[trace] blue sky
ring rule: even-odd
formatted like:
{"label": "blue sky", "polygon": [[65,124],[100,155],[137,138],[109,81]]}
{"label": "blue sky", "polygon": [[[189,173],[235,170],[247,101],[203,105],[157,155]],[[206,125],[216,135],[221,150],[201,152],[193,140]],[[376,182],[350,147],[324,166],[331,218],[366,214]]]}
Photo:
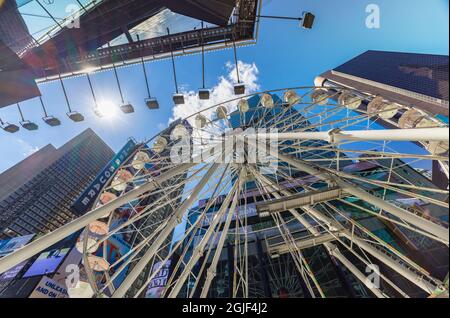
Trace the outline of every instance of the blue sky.
{"label": "blue sky", "polygon": [[[305,10],[317,14],[314,30],[302,30],[295,21],[262,20],[257,45],[239,49],[237,57],[245,63],[254,64],[258,70],[257,83],[264,90],[313,84],[314,77],[324,71],[336,66],[369,49],[395,51],[441,54],[448,55],[449,18],[448,17],[448,0],[342,0],[338,1],[326,0],[265,0],[262,14],[298,16]],[[119,75],[126,101],[130,101],[135,107],[136,112],[131,115],[120,115],[113,120],[97,119],[91,109],[93,104],[86,77],[64,80],[72,108],[83,113],[87,120],[82,123],[73,123],[65,115],[67,110],[60,84],[56,82],[41,85],[43,99],[49,113],[63,120],[60,127],[50,128],[41,121],[42,113],[38,98],[21,103],[25,118],[39,123],[39,131],[31,132],[22,129],[12,136],[0,130],[0,173],[20,161],[32,152],[51,143],[57,148],[88,127],[93,128],[116,152],[124,145],[128,137],[144,140],[155,135],[172,118],[173,104],[171,97],[175,89],[172,77],[171,63],[167,60],[147,63],[152,93],[158,98],[161,108],[155,111],[148,110],[145,105],[146,91],[141,65],[119,69]],[[176,60],[178,80],[185,90],[197,90],[201,85],[201,56],[180,57]],[[206,54],[206,82],[209,87],[216,86],[230,71],[225,64],[234,58],[231,50]],[[112,101],[118,107],[120,100],[113,71],[92,74],[93,85],[98,98]],[[366,16],[365,7],[372,3],[379,5],[381,12],[381,29],[368,29],[365,25]],[[19,115],[15,105],[0,109],[0,117],[5,121],[18,123]]]}

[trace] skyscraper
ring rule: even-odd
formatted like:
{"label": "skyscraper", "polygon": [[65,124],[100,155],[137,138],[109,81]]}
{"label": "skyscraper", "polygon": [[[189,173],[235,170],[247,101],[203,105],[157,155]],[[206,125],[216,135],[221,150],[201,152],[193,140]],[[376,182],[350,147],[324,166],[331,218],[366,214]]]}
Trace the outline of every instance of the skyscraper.
{"label": "skyscraper", "polygon": [[404,105],[409,105],[434,114],[448,116],[449,112],[449,61],[448,56],[439,55],[375,51],[370,50],[333,69],[322,74],[315,79],[316,86],[329,85],[335,84],[361,92],[373,95],[379,95],[388,100]]}
{"label": "skyscraper", "polygon": [[0,3],[0,40],[4,42],[8,47],[16,53],[18,53],[24,49],[28,46],[34,42],[29,32],[24,20],[21,15],[18,9],[17,2],[14,0],[5,0]]}
{"label": "skyscraper", "polygon": [[[315,78],[315,86],[344,89],[350,91],[363,99],[362,107],[354,111],[371,111],[369,103],[373,101],[376,110],[376,98],[385,102],[386,105],[396,105],[397,110],[391,113],[385,112],[386,116],[378,116],[377,122],[388,128],[422,128],[448,124],[449,108],[449,56],[439,55],[377,51],[370,50],[331,70],[325,72]],[[448,179],[438,162],[434,161],[432,167],[432,182],[444,190],[448,187]],[[438,148],[424,146],[430,152],[434,154],[448,154],[448,143],[441,143]]]}
{"label": "skyscraper", "polygon": [[58,149],[48,145],[0,175],[0,183],[2,190],[0,194],[0,236],[4,238],[30,234],[46,233],[54,230],[78,216],[70,208],[73,202],[84,189],[94,179],[96,175],[109,161],[114,153],[104,141],[90,129],[88,129]]}

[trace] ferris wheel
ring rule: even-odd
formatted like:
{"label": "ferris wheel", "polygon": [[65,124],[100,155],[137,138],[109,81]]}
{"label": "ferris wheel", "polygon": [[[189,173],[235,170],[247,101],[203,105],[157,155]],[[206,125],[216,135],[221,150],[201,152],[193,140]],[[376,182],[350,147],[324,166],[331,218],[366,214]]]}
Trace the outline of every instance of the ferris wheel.
{"label": "ferris wheel", "polygon": [[[389,102],[378,96],[367,96],[354,92],[331,87],[299,87],[257,93],[211,106],[176,123],[153,138],[141,144],[105,186],[91,211],[73,222],[31,243],[23,249],[0,260],[0,272],[33,255],[77,230],[84,229],[76,246],[83,255],[81,280],[68,291],[75,297],[138,297],[145,293],[150,283],[160,276],[163,268],[171,268],[159,288],[158,297],[208,297],[216,287],[218,295],[227,287],[230,297],[252,297],[263,292],[251,282],[257,274],[251,262],[253,241],[260,240],[269,259],[272,281],[274,297],[289,293],[294,297],[307,293],[312,297],[328,297],[326,284],[305,250],[319,245],[376,297],[409,297],[408,293],[381,272],[382,287],[374,288],[363,268],[376,262],[385,266],[429,295],[447,288],[442,280],[435,277],[413,258],[395,244],[376,234],[364,220],[370,217],[414,240],[448,247],[448,189],[439,188],[420,172],[436,162],[448,179],[448,126],[431,115],[414,108]],[[225,277],[219,277],[223,251],[231,244],[234,248],[228,252],[234,270]],[[122,252],[111,258],[111,241],[119,241],[128,247]],[[288,271],[277,260],[279,256],[289,259]],[[279,278],[286,271],[291,274]]]}

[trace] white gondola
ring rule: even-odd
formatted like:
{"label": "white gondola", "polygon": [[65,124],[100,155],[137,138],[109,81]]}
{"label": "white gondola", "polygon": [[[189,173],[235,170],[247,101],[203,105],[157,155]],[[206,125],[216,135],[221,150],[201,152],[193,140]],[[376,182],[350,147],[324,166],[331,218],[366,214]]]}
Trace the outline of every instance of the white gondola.
{"label": "white gondola", "polygon": [[406,129],[415,128],[416,126],[425,116],[423,113],[418,110],[414,109],[410,109],[404,113],[403,114],[400,118],[398,124],[400,128]]}
{"label": "white gondola", "polygon": [[103,204],[105,204],[114,200],[117,198],[117,195],[113,194],[115,193],[107,192],[103,192],[100,197],[100,202]]}
{"label": "white gondola", "polygon": [[[86,251],[89,253],[94,253],[98,250],[99,246],[97,239],[93,236],[89,234],[88,235],[86,245]],[[83,231],[79,237],[75,245],[75,248],[81,253],[85,252],[84,251],[84,244],[86,233],[86,231]]]}
{"label": "white gondola", "polygon": [[432,141],[434,142],[428,142],[426,145],[426,149],[433,155],[444,155],[448,153],[449,149],[449,144],[450,143],[441,141],[442,142],[436,141]]}
{"label": "white gondola", "polygon": [[369,114],[377,114],[380,118],[385,119],[390,119],[394,117],[398,112],[400,107],[393,103],[389,103],[384,101],[382,97],[376,97],[369,103],[367,109]]}
{"label": "white gondola", "polygon": [[265,93],[261,98],[261,105],[266,108],[273,108],[274,106],[274,102],[272,96],[269,94]]}
{"label": "white gondola", "polygon": [[196,128],[197,128],[201,129],[205,127],[207,123],[207,119],[204,115],[200,114],[198,114],[195,119],[195,124]]}
{"label": "white gondola", "polygon": [[226,107],[224,106],[219,106],[216,110],[217,118],[220,119],[226,119],[227,117],[228,111]]}
{"label": "white gondola", "polygon": [[108,270],[110,266],[109,262],[104,259],[104,258],[93,255],[88,255],[87,258],[89,265],[89,267],[93,270],[97,272],[104,272]]}
{"label": "white gondola", "polygon": [[99,221],[95,221],[89,224],[89,232],[94,235],[102,237],[106,235],[108,233],[109,229],[108,223],[107,225],[106,223]]}
{"label": "white gondola", "polygon": [[241,113],[246,113],[249,109],[250,108],[249,105],[248,101],[245,99],[241,99],[238,104],[238,109],[239,109]]}
{"label": "white gondola", "polygon": [[150,158],[147,152],[142,151],[138,151],[140,152],[137,152],[133,159],[132,163],[132,167],[137,170],[140,170],[144,168],[146,163],[150,160]]}
{"label": "white gondola", "polygon": [[329,100],[329,95],[326,89],[315,89],[313,93],[312,91],[311,97],[312,101],[316,104],[320,105],[324,105],[328,104]]}
{"label": "white gondola", "polygon": [[296,105],[297,104],[301,101],[301,97],[293,90],[287,90],[284,94],[284,101],[290,106]]}
{"label": "white gondola", "polygon": [[416,128],[426,128],[437,127],[439,126],[437,122],[428,117],[424,117],[418,121],[415,127]]}
{"label": "white gondola", "polygon": [[[106,191],[107,192],[103,192],[100,196],[100,204],[103,205],[116,199],[117,197],[118,196],[113,193]],[[111,212],[110,212],[106,214],[101,218],[104,218],[109,217],[109,216]]]}
{"label": "white gondola", "polygon": [[189,133],[186,127],[182,124],[179,124],[175,126],[175,127],[172,131],[172,135],[171,137],[175,140],[188,138]]}
{"label": "white gondola", "polygon": [[159,136],[155,141],[152,147],[152,148],[155,153],[159,153],[163,152],[166,148],[168,143],[167,139],[161,136]]}
{"label": "white gondola", "polygon": [[128,170],[124,169],[120,169],[117,173],[112,182],[111,185],[113,189],[120,192],[125,190],[127,186],[127,182],[129,182],[133,177],[133,176]]}
{"label": "white gondola", "polygon": [[83,282],[85,281],[78,280],[75,286],[67,288],[67,291],[70,298],[91,298],[94,296],[94,292],[89,282]]}
{"label": "white gondola", "polygon": [[346,91],[339,95],[338,102],[339,104],[346,107],[348,109],[355,110],[353,109],[358,109],[362,103],[362,102],[361,98],[350,92]]}

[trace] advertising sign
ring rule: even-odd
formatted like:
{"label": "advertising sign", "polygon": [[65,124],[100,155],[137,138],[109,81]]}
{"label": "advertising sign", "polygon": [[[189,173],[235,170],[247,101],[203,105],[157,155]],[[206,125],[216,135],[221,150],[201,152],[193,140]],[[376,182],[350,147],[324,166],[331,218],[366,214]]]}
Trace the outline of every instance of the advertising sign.
{"label": "advertising sign", "polygon": [[[252,203],[245,206],[240,206],[236,207],[236,212],[232,214],[234,215],[232,217],[232,221],[236,221],[236,214],[239,215],[240,219],[247,217],[258,216],[257,212],[256,205]],[[214,217],[217,212],[213,212],[211,213],[207,213],[205,217],[202,222],[202,227],[204,227],[209,226]],[[226,213],[222,218],[221,222],[219,223],[223,223],[226,221],[227,215]]]}
{"label": "advertising sign", "polygon": [[136,147],[136,143],[132,140],[129,140],[125,146],[121,149],[101,172],[97,176],[87,189],[80,195],[73,205],[72,209],[81,215],[85,213],[89,209],[96,199],[105,185],[124,161],[132,154]]}
{"label": "advertising sign", "polygon": [[54,273],[59,265],[60,265],[62,261],[67,254],[71,248],[64,248],[62,249],[56,249],[42,253],[24,275],[23,278],[34,276],[50,274]]}
{"label": "advertising sign", "polygon": [[[107,254],[105,258],[110,264],[116,263],[119,259],[130,251],[130,245],[119,235],[113,235],[107,240],[106,251]],[[126,267],[117,277],[114,281],[113,284],[116,288],[120,285],[125,278],[127,271]],[[111,276],[114,274],[114,268],[119,268],[123,262],[125,262],[127,258],[123,258],[125,259],[120,262],[113,268],[111,268],[109,272]],[[98,257],[103,257],[103,248],[99,248],[95,255],[100,256]]]}
{"label": "advertising sign", "polygon": [[29,297],[30,298],[67,298],[68,296],[67,289],[64,287],[60,285],[50,278],[46,276],[44,276]]}
{"label": "advertising sign", "polygon": [[159,262],[155,263],[151,272],[152,273],[159,272],[155,276],[150,282],[147,290],[145,298],[160,298],[165,287],[166,287],[169,276],[171,261],[169,260],[162,266],[163,262]]}
{"label": "advertising sign", "polygon": [[72,249],[63,262],[59,267],[55,274],[52,277],[54,281],[63,286],[66,286],[66,283],[67,277],[73,273],[72,264],[79,268],[79,265],[82,259],[82,253],[79,252],[76,248],[72,248]]}
{"label": "advertising sign", "polygon": [[16,250],[21,248],[31,241],[31,240],[34,236],[34,234],[30,234],[30,235],[23,236],[10,239],[6,240],[0,241],[0,258],[13,252]]}
{"label": "advertising sign", "polygon": [[9,270],[3,273],[0,277],[0,282],[7,281],[9,281],[15,278],[20,272],[23,268],[27,262],[28,261],[24,261],[15,266]]}

